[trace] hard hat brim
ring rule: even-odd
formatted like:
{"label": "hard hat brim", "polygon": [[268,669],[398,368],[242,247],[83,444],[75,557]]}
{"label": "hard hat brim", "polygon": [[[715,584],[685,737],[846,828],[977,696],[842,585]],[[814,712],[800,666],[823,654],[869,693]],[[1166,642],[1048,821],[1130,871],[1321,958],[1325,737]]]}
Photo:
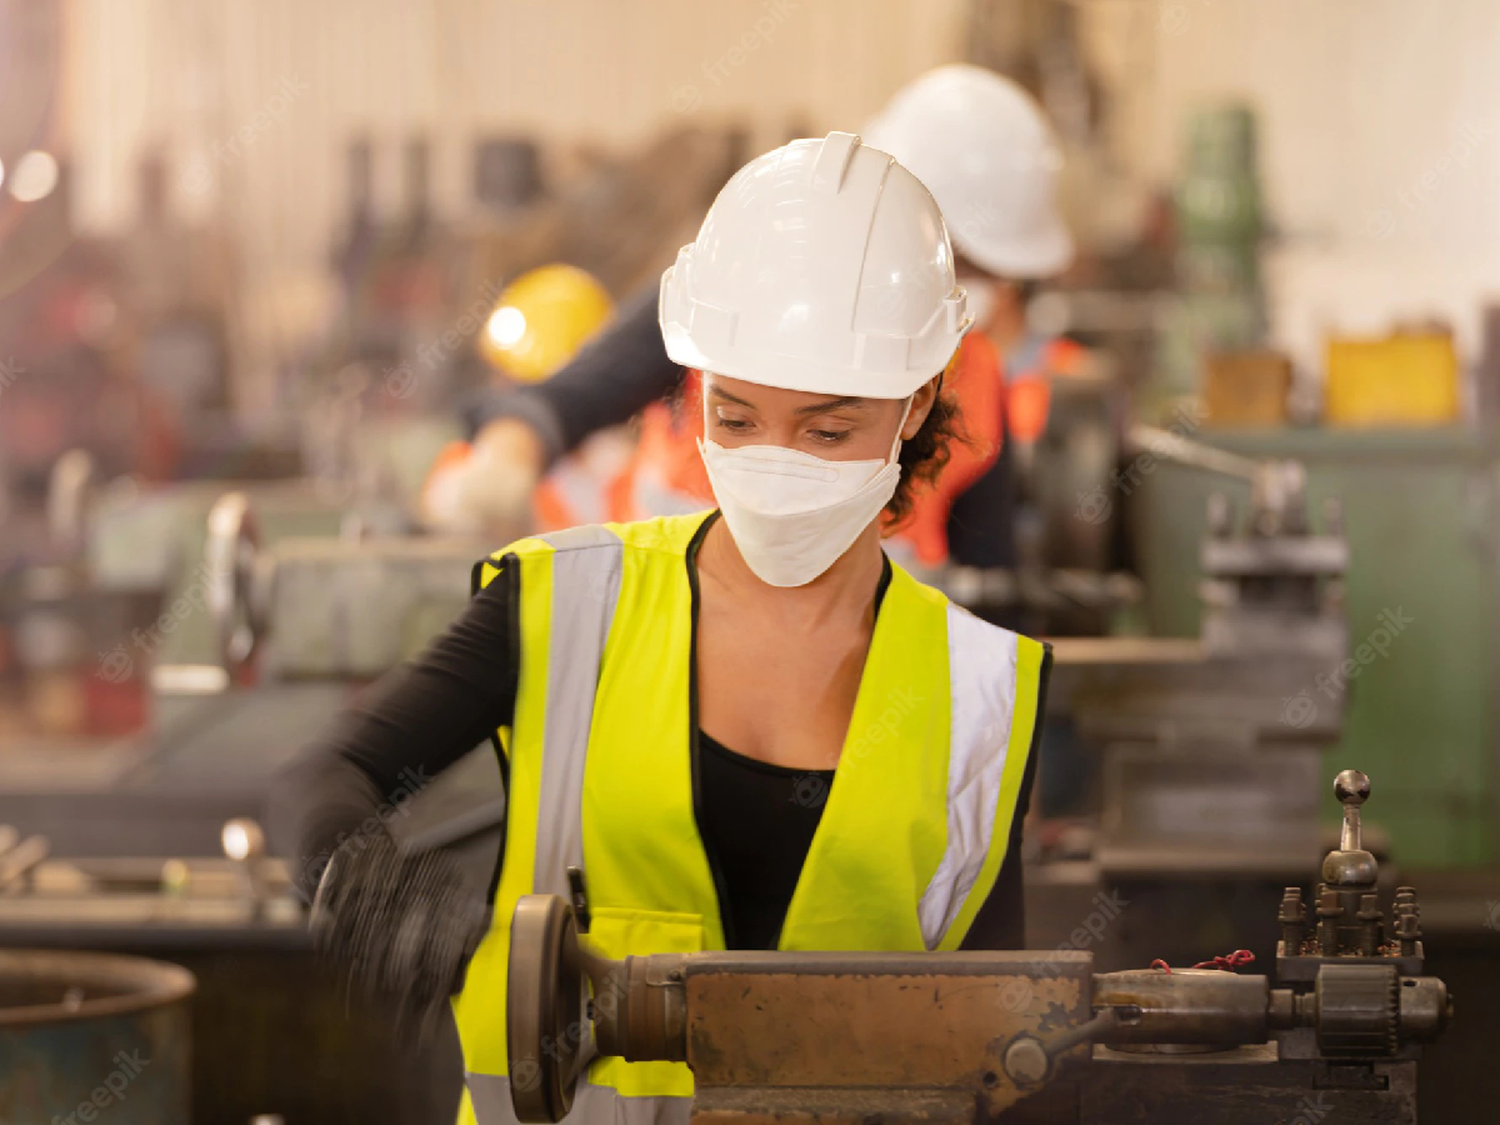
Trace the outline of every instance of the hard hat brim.
{"label": "hard hat brim", "polygon": [[956,281],[951,243],[935,200],[918,179],[883,152],[863,146],[856,135],[834,132],[822,140],[798,140],[755,159],[734,175],[715,201],[696,237],[662,275],[657,312],[667,352],[675,363],[759,385],[818,394],[900,400],[942,372],[970,324],[966,293]]}
{"label": "hard hat brim", "polygon": [[761,386],[819,394],[877,399],[904,400],[942,372],[947,363],[930,372],[920,372],[906,369],[883,372],[842,368],[809,363],[795,357],[766,352],[756,354],[737,349],[733,358],[709,356],[696,346],[688,332],[675,325],[663,326],[663,338],[669,358],[679,365]]}
{"label": "hard hat brim", "polygon": [[1023,242],[1010,237],[1002,244],[966,237],[956,230],[950,232],[956,250],[975,265],[996,277],[1022,280],[1045,279],[1059,275],[1071,265],[1075,254],[1075,247],[1070,233],[1060,221],[1053,221],[1046,226],[1033,230]]}

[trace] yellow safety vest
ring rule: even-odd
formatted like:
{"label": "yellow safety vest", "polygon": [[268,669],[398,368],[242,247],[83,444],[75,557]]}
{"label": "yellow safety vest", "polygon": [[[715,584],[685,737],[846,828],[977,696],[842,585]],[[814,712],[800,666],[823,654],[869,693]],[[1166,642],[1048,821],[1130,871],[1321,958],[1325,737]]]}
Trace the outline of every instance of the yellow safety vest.
{"label": "yellow safety vest", "polygon": [[[708,513],[586,527],[516,542],[483,565],[481,583],[494,579],[499,559],[520,567],[520,664],[513,726],[500,734],[509,758],[508,820],[491,930],[475,953],[455,1005],[468,1085],[460,1120],[479,1124],[514,1123],[507,1076],[505,1000],[510,919],[519,896],[531,893],[567,894],[567,867],[584,869],[591,911],[590,943],[609,957],[725,948],[715,880],[696,824],[693,793],[695,585],[687,554]],[[1036,723],[1045,646],[986,623],[896,567],[879,610],[841,758],[783,925],[779,949],[912,951],[957,949],[1001,869]],[[586,1125],[686,1121],[694,1084],[684,1063],[593,1061],[568,1119]]]}

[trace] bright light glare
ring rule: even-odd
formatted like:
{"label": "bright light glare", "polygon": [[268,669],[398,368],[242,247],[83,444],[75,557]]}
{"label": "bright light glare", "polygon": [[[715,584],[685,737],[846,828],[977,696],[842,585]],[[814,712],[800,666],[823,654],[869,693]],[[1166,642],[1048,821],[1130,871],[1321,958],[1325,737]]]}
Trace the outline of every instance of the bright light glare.
{"label": "bright light glare", "polygon": [[224,851],[231,859],[242,860],[247,857],[249,850],[249,844],[248,835],[243,826],[234,821],[224,827],[222,842]]}
{"label": "bright light glare", "polygon": [[10,190],[12,195],[21,202],[32,202],[41,200],[51,193],[57,185],[59,174],[57,162],[51,154],[40,150],[33,150],[24,154],[17,162],[12,172]]}
{"label": "bright light glare", "polygon": [[512,306],[505,306],[495,311],[487,323],[487,332],[492,341],[500,347],[511,347],[521,340],[525,334],[527,325],[524,314],[518,309]]}
{"label": "bright light glare", "polygon": [[221,845],[226,856],[233,860],[240,861],[262,855],[264,851],[264,836],[259,824],[248,818],[236,818],[224,823],[221,833]]}

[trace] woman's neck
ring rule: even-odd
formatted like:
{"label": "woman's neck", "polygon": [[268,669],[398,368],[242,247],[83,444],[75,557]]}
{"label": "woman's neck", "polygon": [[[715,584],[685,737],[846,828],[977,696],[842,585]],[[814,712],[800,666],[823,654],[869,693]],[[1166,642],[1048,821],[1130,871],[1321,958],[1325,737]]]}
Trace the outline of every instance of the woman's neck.
{"label": "woman's neck", "polygon": [[732,596],[753,604],[758,611],[788,629],[821,627],[832,623],[849,622],[867,625],[873,623],[875,599],[885,564],[880,546],[879,521],[873,521],[827,571],[810,582],[798,587],[775,587],[763,581],[746,564],[724,520],[720,518],[708,529],[698,556],[699,574],[712,579]]}

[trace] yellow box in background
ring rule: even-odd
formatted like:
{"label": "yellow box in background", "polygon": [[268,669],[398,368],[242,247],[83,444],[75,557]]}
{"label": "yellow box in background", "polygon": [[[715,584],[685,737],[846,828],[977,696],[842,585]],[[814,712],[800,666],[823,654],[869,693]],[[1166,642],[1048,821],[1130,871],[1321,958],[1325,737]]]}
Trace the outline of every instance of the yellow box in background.
{"label": "yellow box in background", "polygon": [[1268,349],[1212,353],[1206,357],[1201,383],[1201,396],[1207,411],[1207,423],[1214,427],[1251,426],[1280,426],[1288,422],[1288,397],[1292,383],[1292,366],[1289,356]]}
{"label": "yellow box in background", "polygon": [[1459,414],[1458,362],[1451,335],[1443,333],[1401,333],[1382,339],[1329,339],[1325,393],[1325,422],[1335,426],[1440,425],[1457,421]]}

